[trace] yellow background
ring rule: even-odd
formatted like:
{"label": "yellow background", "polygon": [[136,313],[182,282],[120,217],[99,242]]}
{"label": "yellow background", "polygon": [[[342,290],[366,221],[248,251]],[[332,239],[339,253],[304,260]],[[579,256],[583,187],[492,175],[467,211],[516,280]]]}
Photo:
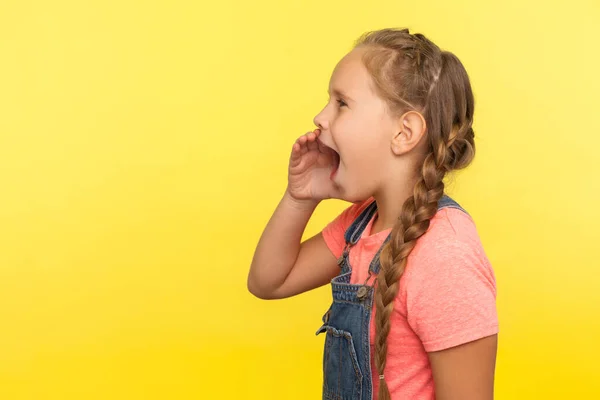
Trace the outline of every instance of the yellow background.
{"label": "yellow background", "polygon": [[[600,166],[599,77],[600,5],[596,0],[560,2],[511,0],[503,2],[425,0],[421,1],[187,1],[1,1],[0,6],[0,399],[314,399],[320,397],[322,337],[313,336],[331,297],[327,287],[290,299],[273,302],[256,300],[246,292],[246,276],[257,239],[285,188],[288,156],[294,139],[312,128],[312,119],[324,103],[331,69],[363,31],[391,26],[407,26],[457,54],[469,70],[476,95],[476,129],[478,152],[474,165],[451,183],[449,192],[472,213],[497,275],[501,329],[496,391],[497,399],[600,399],[600,280],[598,248],[600,217]],[[320,206],[306,233],[311,236],[347,205],[333,200]]]}

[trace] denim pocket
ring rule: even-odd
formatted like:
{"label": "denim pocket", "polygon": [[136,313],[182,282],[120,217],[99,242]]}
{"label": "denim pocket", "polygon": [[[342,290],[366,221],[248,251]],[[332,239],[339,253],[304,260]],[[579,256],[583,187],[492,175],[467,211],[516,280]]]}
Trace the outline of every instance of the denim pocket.
{"label": "denim pocket", "polygon": [[327,325],[323,325],[317,333],[327,332],[325,342],[325,347],[323,359],[323,399],[350,400],[361,400],[362,384],[363,375],[360,368],[352,336],[349,332],[336,329]]}

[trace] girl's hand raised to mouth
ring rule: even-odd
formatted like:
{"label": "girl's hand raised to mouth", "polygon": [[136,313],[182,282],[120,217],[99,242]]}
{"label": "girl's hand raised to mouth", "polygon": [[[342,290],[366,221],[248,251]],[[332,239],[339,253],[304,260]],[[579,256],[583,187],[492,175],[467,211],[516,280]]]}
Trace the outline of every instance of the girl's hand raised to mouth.
{"label": "girl's hand raised to mouth", "polygon": [[290,158],[288,177],[288,186],[287,191],[292,198],[299,201],[318,202],[324,199],[333,198],[340,198],[340,192],[339,188],[332,179],[339,165],[339,155],[332,149],[322,144],[319,139],[320,132],[319,128],[298,138],[294,144]]}

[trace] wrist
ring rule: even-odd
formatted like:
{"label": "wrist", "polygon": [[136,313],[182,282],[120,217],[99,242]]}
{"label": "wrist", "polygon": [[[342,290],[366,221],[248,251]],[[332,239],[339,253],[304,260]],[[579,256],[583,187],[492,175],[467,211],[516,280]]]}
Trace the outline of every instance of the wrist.
{"label": "wrist", "polygon": [[284,201],[291,205],[293,207],[299,210],[304,211],[313,211],[317,207],[321,200],[311,199],[298,199],[294,197],[286,190],[284,197]]}

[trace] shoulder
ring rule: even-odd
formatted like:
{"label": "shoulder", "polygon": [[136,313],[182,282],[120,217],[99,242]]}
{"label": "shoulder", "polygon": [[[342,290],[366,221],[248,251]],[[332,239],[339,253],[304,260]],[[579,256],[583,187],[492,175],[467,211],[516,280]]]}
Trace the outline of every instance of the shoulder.
{"label": "shoulder", "polygon": [[428,231],[418,239],[414,249],[409,256],[405,274],[408,285],[419,288],[425,285],[440,284],[447,286],[459,287],[469,280],[464,280],[468,276],[475,276],[495,294],[496,288],[494,272],[485,252],[472,217],[457,208],[443,208],[432,218]]}
{"label": "shoulder", "polygon": [[427,260],[460,256],[464,256],[468,253],[473,253],[472,255],[480,257],[485,257],[484,250],[474,221],[468,214],[458,209],[449,207],[439,210],[431,220],[430,225],[426,233],[419,238],[414,248],[409,257],[420,260]]}
{"label": "shoulder", "polygon": [[498,322],[496,306],[496,283],[492,267],[485,253],[472,218],[460,210],[452,208],[443,208],[431,221],[430,228],[418,241],[410,256],[401,283],[401,300],[404,304],[408,321],[412,328],[419,336],[427,351],[435,351],[454,346],[496,333],[498,329]]}

